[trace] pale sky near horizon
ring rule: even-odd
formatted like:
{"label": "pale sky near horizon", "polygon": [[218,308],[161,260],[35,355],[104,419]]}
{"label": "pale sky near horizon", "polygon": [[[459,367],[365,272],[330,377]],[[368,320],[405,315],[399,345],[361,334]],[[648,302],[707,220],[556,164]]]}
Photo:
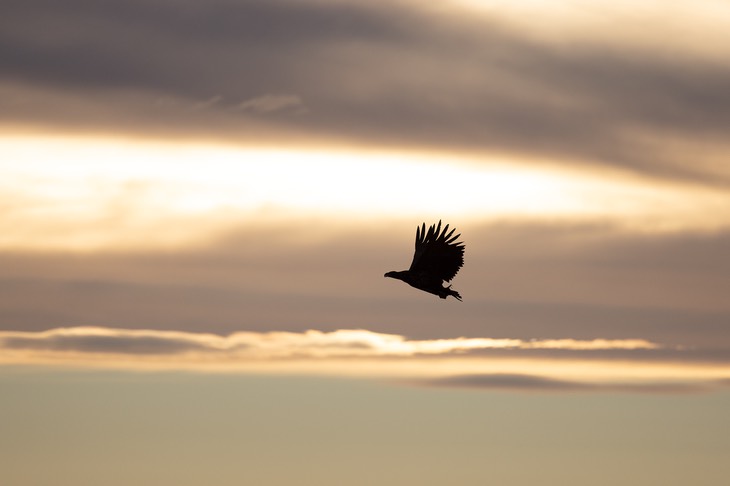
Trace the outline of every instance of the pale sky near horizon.
{"label": "pale sky near horizon", "polygon": [[[11,466],[0,468],[0,482],[13,485],[180,484],[442,484],[455,477],[463,484],[637,484],[718,484],[730,473],[727,407],[730,379],[730,40],[728,3],[717,0],[690,2],[571,0],[451,0],[432,5],[408,0],[384,3],[355,0],[129,0],[124,2],[0,0],[0,389],[9,399],[0,400],[0,450]],[[443,300],[382,276],[410,265],[416,226],[441,221],[456,228],[466,246],[465,265],[452,282],[465,301]],[[482,457],[500,458],[485,469]]]}

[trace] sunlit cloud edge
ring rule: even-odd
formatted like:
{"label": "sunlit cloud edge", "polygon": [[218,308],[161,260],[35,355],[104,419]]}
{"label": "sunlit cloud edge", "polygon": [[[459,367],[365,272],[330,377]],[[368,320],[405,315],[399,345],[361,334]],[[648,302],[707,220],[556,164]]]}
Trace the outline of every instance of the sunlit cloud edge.
{"label": "sunlit cloud edge", "polygon": [[[103,370],[108,369],[149,372],[160,371],[180,371],[206,373],[247,373],[344,376],[388,380],[392,382],[427,387],[549,391],[595,391],[681,393],[713,390],[730,378],[730,363],[695,363],[691,362],[631,359],[630,353],[668,350],[665,346],[642,339],[599,339],[587,340],[565,339],[537,340],[478,338],[412,340],[400,335],[379,333],[361,329],[344,329],[328,332],[313,330],[301,332],[238,332],[223,336],[214,334],[177,331],[96,327],[66,327],[37,332],[0,331],[0,366],[33,365]],[[629,353],[616,357],[600,357],[605,352]],[[682,353],[680,348],[669,352]]]}

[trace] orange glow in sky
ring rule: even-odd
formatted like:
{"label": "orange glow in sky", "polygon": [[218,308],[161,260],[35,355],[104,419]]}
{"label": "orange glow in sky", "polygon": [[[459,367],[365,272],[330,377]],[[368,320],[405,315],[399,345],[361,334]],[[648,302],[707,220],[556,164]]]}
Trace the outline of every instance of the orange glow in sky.
{"label": "orange glow in sky", "polygon": [[151,143],[118,139],[41,137],[0,137],[0,150],[5,156],[1,164],[0,199],[5,209],[1,217],[6,230],[0,238],[2,247],[89,247],[141,243],[181,243],[222,231],[233,221],[299,217],[314,215],[334,220],[406,218],[419,219],[433,215],[476,220],[498,220],[510,218],[565,219],[597,218],[630,225],[643,225],[645,230],[689,227],[710,228],[725,225],[730,195],[681,185],[650,185],[642,181],[598,172],[592,174],[551,169],[529,169],[506,160],[478,160],[457,156],[439,156],[410,153],[275,150],[196,144]]}

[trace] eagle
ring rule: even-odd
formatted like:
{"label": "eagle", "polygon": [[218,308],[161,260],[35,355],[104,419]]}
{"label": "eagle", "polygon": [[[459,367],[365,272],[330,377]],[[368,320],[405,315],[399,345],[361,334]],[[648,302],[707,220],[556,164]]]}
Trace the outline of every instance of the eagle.
{"label": "eagle", "polygon": [[443,282],[452,280],[463,265],[463,258],[465,247],[462,242],[456,242],[460,234],[453,236],[455,228],[450,231],[448,223],[441,231],[441,220],[437,225],[431,225],[426,232],[425,222],[416,229],[415,252],[409,269],[402,271],[389,271],[383,276],[401,280],[413,287],[436,295],[443,299],[453,295],[457,300],[462,301],[460,294],[449,286],[443,287]]}

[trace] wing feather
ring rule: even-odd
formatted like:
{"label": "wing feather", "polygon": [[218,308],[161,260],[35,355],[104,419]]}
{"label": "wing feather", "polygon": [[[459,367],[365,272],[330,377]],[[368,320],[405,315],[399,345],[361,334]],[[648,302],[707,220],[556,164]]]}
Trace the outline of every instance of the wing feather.
{"label": "wing feather", "polygon": [[465,247],[462,242],[455,241],[462,235],[458,234],[454,236],[455,228],[448,232],[449,228],[448,224],[441,231],[441,221],[436,225],[431,225],[426,233],[425,222],[416,230],[415,252],[409,271],[428,274],[446,281],[453,279],[463,265],[463,258]]}

